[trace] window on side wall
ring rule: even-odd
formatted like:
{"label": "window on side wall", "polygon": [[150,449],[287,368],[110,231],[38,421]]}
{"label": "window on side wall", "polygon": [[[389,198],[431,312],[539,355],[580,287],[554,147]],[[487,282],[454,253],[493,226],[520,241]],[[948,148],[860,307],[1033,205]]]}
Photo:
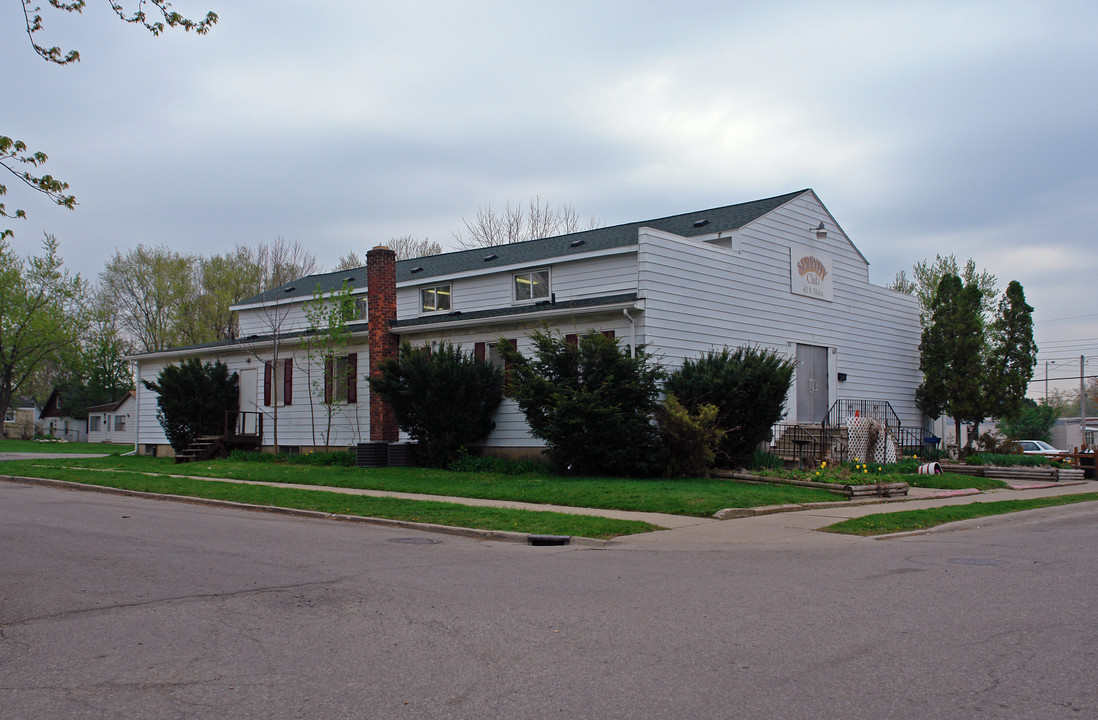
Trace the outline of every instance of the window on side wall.
{"label": "window on side wall", "polygon": [[350,353],[343,356],[328,356],[325,363],[324,390],[324,402],[329,404],[336,403],[342,403],[353,404],[357,402],[357,382],[358,378],[357,361],[357,353]]}
{"label": "window on side wall", "polygon": [[548,269],[513,274],[513,296],[515,302],[530,302],[550,298],[550,274]]}
{"label": "window on side wall", "polygon": [[116,431],[124,431],[126,426],[125,416],[119,415],[115,416],[114,429]]}
{"label": "window on side wall", "polygon": [[447,312],[451,310],[451,284],[445,284],[421,288],[421,309],[423,313],[440,312]]}
{"label": "window on side wall", "polygon": [[[100,423],[101,419],[99,415],[94,415],[89,417],[89,431],[94,432],[98,432],[100,429]],[[51,430],[54,428],[51,422]]]}

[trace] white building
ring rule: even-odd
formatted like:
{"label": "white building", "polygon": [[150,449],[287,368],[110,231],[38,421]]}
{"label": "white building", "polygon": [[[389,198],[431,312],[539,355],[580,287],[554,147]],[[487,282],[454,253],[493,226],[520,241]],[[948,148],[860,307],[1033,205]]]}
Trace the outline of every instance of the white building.
{"label": "white building", "polygon": [[136,437],[136,391],[129,391],[118,401],[88,408],[87,429],[87,442],[94,443],[134,444]]}
{"label": "white building", "polygon": [[[136,358],[140,380],[154,380],[164,366],[189,356],[223,360],[240,376],[240,428],[260,434],[263,446],[273,446],[276,411],[279,447],[299,449],[322,445],[347,446],[370,440],[395,440],[395,428],[382,403],[371,397],[365,375],[402,338],[419,345],[448,341],[490,358],[500,337],[515,341],[520,352],[529,349],[528,332],[545,324],[566,335],[594,329],[612,334],[627,346],[643,345],[668,367],[713,348],[759,345],[797,360],[794,387],[787,402],[787,423],[818,423],[838,401],[888,402],[902,426],[922,435],[923,419],[913,400],[919,382],[919,311],[915,297],[870,284],[867,261],[811,189],[773,198],[544,239],[394,262],[387,248],[370,250],[366,268],[306,277],[236,304],[241,332],[238,340],[148,354]],[[317,291],[336,292],[345,282],[357,299],[360,315],[349,323],[352,340],[344,355],[326,360],[307,358],[302,345],[306,305]],[[497,412],[496,427],[484,446],[499,452],[519,453],[538,448],[513,400],[505,399]],[[167,442],[156,418],[156,397],[139,382],[137,440],[143,452],[162,451]],[[326,393],[337,400],[329,442],[322,438],[327,421],[320,398]],[[352,381],[332,387],[332,369],[350,369]]]}

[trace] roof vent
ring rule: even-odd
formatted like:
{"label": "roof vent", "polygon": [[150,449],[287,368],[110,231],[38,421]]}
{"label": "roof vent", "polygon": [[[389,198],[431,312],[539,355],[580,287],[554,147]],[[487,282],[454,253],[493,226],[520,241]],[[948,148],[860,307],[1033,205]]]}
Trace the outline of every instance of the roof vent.
{"label": "roof vent", "polygon": [[702,219],[694,222],[692,227],[699,228],[704,227],[710,223],[710,220],[706,219]]}
{"label": "roof vent", "polygon": [[492,261],[498,258],[498,255],[493,253],[484,257],[483,260],[486,262]]}
{"label": "roof vent", "polygon": [[296,290],[296,286],[290,286],[286,288],[285,287],[284,292],[288,293],[293,291]]}
{"label": "roof vent", "polygon": [[423,271],[423,267],[422,266],[418,266],[416,267],[411,269],[409,272],[413,274],[418,273]]}
{"label": "roof vent", "polygon": [[356,278],[352,275],[348,276],[344,279],[347,282],[354,282]]}
{"label": "roof vent", "polygon": [[579,239],[575,240],[570,243],[570,247],[578,247],[584,245],[586,241],[583,239]]}

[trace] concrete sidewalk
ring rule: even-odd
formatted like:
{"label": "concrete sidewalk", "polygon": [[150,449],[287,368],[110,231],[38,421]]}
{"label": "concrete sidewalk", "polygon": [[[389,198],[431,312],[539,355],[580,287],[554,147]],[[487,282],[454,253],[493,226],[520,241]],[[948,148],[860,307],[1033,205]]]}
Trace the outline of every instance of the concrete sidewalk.
{"label": "concrete sidewalk", "polygon": [[666,529],[649,533],[619,537],[605,543],[612,546],[681,549],[801,540],[812,537],[824,542],[862,541],[866,538],[815,532],[820,529],[845,519],[879,513],[896,512],[951,505],[1085,493],[1098,491],[1098,483],[1087,481],[1056,483],[1018,481],[1009,488],[981,492],[974,489],[946,490],[912,487],[906,497],[865,499],[747,509],[751,516],[722,519],[632,511],[540,504],[514,501],[420,494],[364,489],[204,477],[179,474],[172,477],[332,492],[357,495],[455,503],[467,505],[586,515],[646,522]]}

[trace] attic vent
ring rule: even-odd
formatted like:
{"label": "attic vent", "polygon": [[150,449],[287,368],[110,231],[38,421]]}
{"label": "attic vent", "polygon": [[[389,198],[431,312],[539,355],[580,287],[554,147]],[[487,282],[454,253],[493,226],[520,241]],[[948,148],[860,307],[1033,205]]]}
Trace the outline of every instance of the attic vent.
{"label": "attic vent", "polygon": [[293,291],[296,290],[296,286],[290,286],[286,288],[285,287],[284,292],[288,293]]}
{"label": "attic vent", "polygon": [[494,260],[498,258],[498,255],[494,254],[491,254],[484,257],[483,259],[486,263],[487,262]]}
{"label": "attic vent", "polygon": [[418,266],[416,267],[411,269],[409,272],[413,274],[418,273],[423,271],[423,267],[422,266]]}
{"label": "attic vent", "polygon": [[584,245],[586,241],[583,239],[577,239],[579,240],[575,240],[570,243],[570,247],[578,247]]}
{"label": "attic vent", "polygon": [[703,227],[709,224],[710,220],[706,219],[702,219],[694,222],[692,227],[698,228]]}

